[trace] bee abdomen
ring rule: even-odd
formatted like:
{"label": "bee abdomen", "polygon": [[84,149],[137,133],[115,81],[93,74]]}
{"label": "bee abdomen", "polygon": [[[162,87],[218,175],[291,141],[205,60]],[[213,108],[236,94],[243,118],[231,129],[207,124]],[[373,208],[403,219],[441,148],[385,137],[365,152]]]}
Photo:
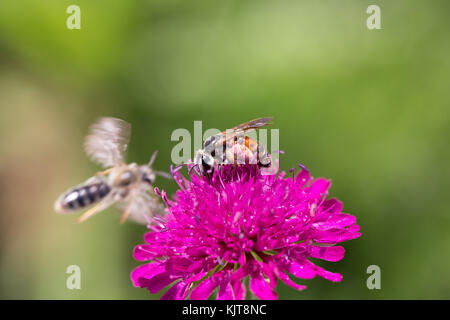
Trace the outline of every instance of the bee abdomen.
{"label": "bee abdomen", "polygon": [[106,183],[102,182],[83,186],[72,190],[65,194],[62,199],[60,204],[63,209],[68,211],[72,211],[84,208],[93,204],[99,201],[109,194],[110,188]]}

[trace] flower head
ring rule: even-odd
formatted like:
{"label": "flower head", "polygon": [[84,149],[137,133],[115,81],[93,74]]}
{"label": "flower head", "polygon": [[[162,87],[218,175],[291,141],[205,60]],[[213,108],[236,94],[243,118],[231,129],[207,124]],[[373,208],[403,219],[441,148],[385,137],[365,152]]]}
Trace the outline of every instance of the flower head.
{"label": "flower head", "polygon": [[344,255],[344,248],[335,244],[359,237],[359,227],[354,216],[342,212],[342,203],[335,199],[326,199],[331,182],[323,178],[313,179],[304,166],[296,175],[293,169],[287,174],[283,172],[271,175],[262,175],[257,165],[223,165],[208,178],[191,173],[189,181],[177,171],[172,173],[180,188],[173,199],[169,199],[164,191],[155,190],[164,200],[169,211],[164,221],[149,227],[150,231],[145,236],[145,243],[136,247],[134,253],[135,260],[151,261],[133,270],[131,277],[135,286],[146,288],[153,294],[174,283],[162,299],[206,299],[218,288],[216,299],[246,299],[245,279],[249,276],[249,290],[260,299],[277,299],[276,286],[278,279],[299,291],[307,288],[291,280],[289,274],[302,279],[309,279],[318,276],[337,283],[343,276],[325,270],[309,261],[308,257],[338,262]]}

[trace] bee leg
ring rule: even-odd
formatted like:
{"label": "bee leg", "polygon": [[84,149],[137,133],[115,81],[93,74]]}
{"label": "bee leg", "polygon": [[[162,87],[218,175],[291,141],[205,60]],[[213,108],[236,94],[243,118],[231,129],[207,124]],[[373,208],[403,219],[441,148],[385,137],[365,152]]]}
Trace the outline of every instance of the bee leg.
{"label": "bee leg", "polygon": [[110,206],[111,202],[107,201],[109,202],[101,202],[96,205],[88,210],[81,216],[77,219],[77,223],[81,223],[83,222],[92,216],[102,211],[108,207]]}
{"label": "bee leg", "polygon": [[98,172],[97,171],[96,176],[107,175],[111,173],[113,169],[114,168],[111,168],[104,171]]}
{"label": "bee leg", "polygon": [[131,211],[132,203],[130,203],[126,208],[122,215],[120,220],[120,224],[123,224],[127,219]]}
{"label": "bee leg", "polygon": [[129,193],[127,193],[127,200],[128,202],[126,207],[120,219],[120,224],[123,224],[127,219],[131,213],[132,210],[136,200],[139,195],[139,189],[131,189],[133,190],[129,190],[128,189]]}

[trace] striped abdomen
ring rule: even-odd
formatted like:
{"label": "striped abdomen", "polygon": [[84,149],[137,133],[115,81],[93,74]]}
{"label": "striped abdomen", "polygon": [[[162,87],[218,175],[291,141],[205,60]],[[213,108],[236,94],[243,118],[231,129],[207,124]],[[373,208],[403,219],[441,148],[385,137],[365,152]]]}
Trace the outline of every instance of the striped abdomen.
{"label": "striped abdomen", "polygon": [[96,183],[89,184],[73,189],[65,194],[60,201],[59,205],[63,211],[73,211],[82,209],[100,201],[108,195],[110,191],[110,187],[104,182],[94,182]]}

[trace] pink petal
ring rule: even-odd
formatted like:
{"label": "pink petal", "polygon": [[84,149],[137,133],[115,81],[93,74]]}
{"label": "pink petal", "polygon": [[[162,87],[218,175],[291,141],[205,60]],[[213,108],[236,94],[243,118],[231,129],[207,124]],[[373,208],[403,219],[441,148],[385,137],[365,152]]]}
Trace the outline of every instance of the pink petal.
{"label": "pink petal", "polygon": [[315,277],[316,276],[316,272],[312,267],[311,269],[310,265],[304,262],[291,262],[289,266],[287,271],[297,277],[303,279],[311,279]]}
{"label": "pink petal", "polygon": [[275,268],[274,264],[271,262],[267,263],[260,263],[260,264],[262,267],[263,272],[267,277],[269,280],[269,284],[270,288],[275,289],[276,287],[277,282],[276,275],[274,271],[276,267]]}
{"label": "pink petal", "polygon": [[319,230],[315,230],[310,234],[313,240],[319,243],[326,243],[333,244],[350,240],[359,237],[361,234],[358,232],[356,232],[360,227],[355,225],[348,228],[340,229],[336,229],[323,231]]}
{"label": "pink petal", "polygon": [[174,276],[173,277],[171,273],[166,271],[157,275],[156,275],[147,281],[146,280],[145,286],[150,292],[150,293],[154,294],[158,292],[173,282],[178,278]]}
{"label": "pink petal", "polygon": [[188,290],[189,284],[191,283],[187,283],[183,281],[180,281],[173,285],[161,298],[161,300],[184,300],[186,297]]}
{"label": "pink petal", "polygon": [[246,296],[246,287],[243,282],[237,281],[232,285],[235,300],[244,300]]}
{"label": "pink petal", "polygon": [[190,295],[190,299],[193,300],[205,300],[211,295],[214,290],[218,285],[217,280],[216,282],[214,278],[209,278],[207,279],[206,279],[193,289]]}
{"label": "pink petal", "polygon": [[342,275],[338,273],[333,273],[324,269],[309,262],[311,266],[316,272],[316,274],[322,277],[323,278],[333,282],[340,282],[342,279]]}
{"label": "pink petal", "polygon": [[298,284],[297,284],[290,279],[285,273],[281,272],[276,272],[277,275],[280,280],[289,286],[297,290],[302,290],[306,289],[306,286]]}
{"label": "pink petal", "polygon": [[321,198],[324,196],[331,184],[331,182],[327,180],[322,178],[318,178],[318,179],[314,181],[310,188],[310,194],[316,198],[320,199]]}
{"label": "pink petal", "polygon": [[233,300],[233,294],[232,289],[230,283],[230,275],[231,271],[222,271],[221,273],[216,275],[218,284],[219,284],[219,290],[216,299],[219,300]]}
{"label": "pink petal", "polygon": [[193,264],[192,260],[180,257],[173,257],[167,261],[166,266],[166,270],[171,272],[169,273],[174,274],[178,275],[187,273],[189,269]]}
{"label": "pink petal", "polygon": [[197,256],[201,257],[205,256],[205,248],[202,246],[191,246],[186,249],[186,253],[190,256]]}
{"label": "pink petal", "polygon": [[342,214],[336,213],[327,213],[325,214],[321,214],[316,217],[312,225],[315,229],[322,230],[326,230],[334,228],[343,228],[351,225],[356,223],[356,218],[352,215],[341,213]]}
{"label": "pink petal", "polygon": [[225,284],[221,284],[217,296],[216,300],[234,300],[232,288],[230,282],[229,282]]}
{"label": "pink petal", "polygon": [[231,276],[231,281],[236,282],[234,281],[239,281],[245,277],[249,274],[249,271],[245,264],[244,266],[236,270]]}
{"label": "pink petal", "polygon": [[323,259],[323,260],[335,262],[340,260],[344,257],[345,253],[345,249],[341,246],[324,247],[314,246],[310,246],[309,248],[310,256],[314,258]]}
{"label": "pink petal", "polygon": [[145,287],[142,283],[158,274],[159,274],[165,271],[165,267],[164,264],[158,263],[153,263],[149,264],[145,264],[134,269],[131,273],[131,279],[135,287]]}
{"label": "pink petal", "polygon": [[136,246],[134,249],[133,255],[136,260],[141,261],[146,261],[150,260],[159,254],[158,253],[158,252],[153,250],[153,246],[145,245],[138,245],[140,246]]}
{"label": "pink petal", "polygon": [[208,272],[201,272],[187,279],[186,282],[192,283],[197,281],[203,278],[207,273]]}
{"label": "pink petal", "polygon": [[342,211],[343,207],[343,206],[342,202],[334,198],[333,198],[325,201],[321,206],[322,211],[330,214],[333,213],[339,213]]}
{"label": "pink petal", "polygon": [[273,300],[277,299],[277,294],[271,289],[269,285],[260,273],[256,272],[250,276],[250,290],[259,298],[263,300]]}
{"label": "pink petal", "polygon": [[295,179],[297,186],[301,188],[302,187],[309,181],[310,177],[309,171],[305,170],[301,170],[297,175]]}
{"label": "pink petal", "polygon": [[168,234],[164,232],[149,232],[145,234],[144,237],[145,242],[150,244],[163,243],[167,240],[168,236]]}

